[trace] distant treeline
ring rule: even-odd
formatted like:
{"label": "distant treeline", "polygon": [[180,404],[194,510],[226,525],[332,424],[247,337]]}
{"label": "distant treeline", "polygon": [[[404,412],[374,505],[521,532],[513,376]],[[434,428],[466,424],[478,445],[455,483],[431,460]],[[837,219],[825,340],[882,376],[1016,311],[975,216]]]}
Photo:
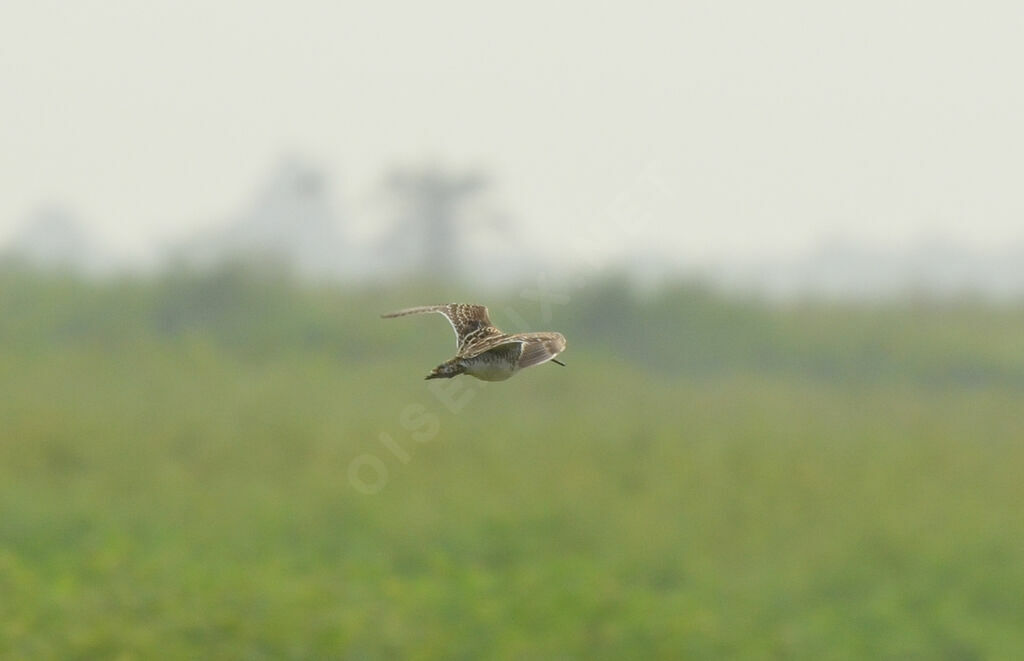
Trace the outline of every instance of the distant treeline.
{"label": "distant treeline", "polygon": [[255,361],[289,352],[320,352],[342,361],[389,360],[406,352],[407,343],[450,341],[442,324],[425,338],[420,324],[382,324],[377,314],[396,307],[453,300],[479,300],[490,305],[494,322],[511,330],[510,317],[537,330],[560,330],[570,339],[566,360],[598,356],[649,370],[655,379],[659,373],[711,377],[724,374],[790,374],[795,377],[862,382],[909,380],[939,386],[1024,386],[1024,307],[997,305],[974,300],[948,301],[909,300],[871,304],[811,301],[781,304],[723,294],[698,283],[679,283],[651,292],[638,292],[623,278],[610,276],[558,297],[545,308],[535,299],[514,293],[484,296],[462,286],[422,283],[356,288],[300,284],[286,276],[232,266],[215,272],[93,282],[73,277],[11,269],[0,272],[0,341],[5,351],[27,354],[72,346],[115,352],[126,343],[204,342],[240,360]]}

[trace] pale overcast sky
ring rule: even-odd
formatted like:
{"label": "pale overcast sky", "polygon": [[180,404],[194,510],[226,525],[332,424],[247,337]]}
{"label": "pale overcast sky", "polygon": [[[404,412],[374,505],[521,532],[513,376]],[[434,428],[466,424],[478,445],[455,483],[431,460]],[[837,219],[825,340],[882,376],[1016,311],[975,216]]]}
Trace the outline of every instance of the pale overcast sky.
{"label": "pale overcast sky", "polygon": [[892,246],[924,233],[941,233],[987,248],[1024,237],[1024,2],[543,2],[503,5],[457,0],[425,2],[247,2],[99,0],[9,2],[0,5],[0,241],[41,204],[59,201],[93,224],[101,237],[130,250],[222,220],[243,205],[282,154],[301,154],[325,166],[335,179],[339,205],[355,213],[387,165],[431,159],[455,167],[485,166],[500,183],[495,196],[513,217],[553,251],[586,237],[589,249],[608,252],[627,247],[686,262],[787,255],[837,234]]}

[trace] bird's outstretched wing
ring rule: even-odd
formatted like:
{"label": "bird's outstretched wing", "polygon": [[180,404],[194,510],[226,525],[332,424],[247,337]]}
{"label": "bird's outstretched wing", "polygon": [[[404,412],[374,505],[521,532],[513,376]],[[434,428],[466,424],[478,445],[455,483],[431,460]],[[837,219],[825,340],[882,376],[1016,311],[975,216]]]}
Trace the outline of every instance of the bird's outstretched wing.
{"label": "bird's outstretched wing", "polygon": [[489,319],[487,307],[481,305],[452,303],[440,305],[419,306],[381,315],[382,318],[392,318],[425,313],[440,313],[448,320],[455,332],[457,349],[461,351],[469,338],[477,338],[483,335],[502,335],[501,331],[494,327]]}
{"label": "bird's outstretched wing", "polygon": [[566,348],[566,340],[562,334],[554,332],[544,332],[542,333],[525,333],[508,336],[508,340],[494,347],[491,351],[508,351],[511,345],[519,345],[519,351],[516,357],[519,370],[552,360]]}

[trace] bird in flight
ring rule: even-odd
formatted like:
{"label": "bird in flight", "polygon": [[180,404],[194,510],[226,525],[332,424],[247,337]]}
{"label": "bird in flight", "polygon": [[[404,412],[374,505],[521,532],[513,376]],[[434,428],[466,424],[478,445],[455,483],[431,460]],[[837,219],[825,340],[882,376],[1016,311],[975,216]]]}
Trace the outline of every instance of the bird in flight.
{"label": "bird in flight", "polygon": [[440,313],[448,320],[456,334],[457,352],[455,357],[434,368],[425,379],[452,378],[461,374],[467,374],[485,381],[501,381],[509,378],[522,369],[550,361],[565,366],[554,358],[566,348],[566,340],[562,334],[555,332],[526,333],[508,334],[495,327],[490,321],[487,308],[481,305],[451,303],[447,304],[415,307],[381,315],[384,319],[426,313]]}

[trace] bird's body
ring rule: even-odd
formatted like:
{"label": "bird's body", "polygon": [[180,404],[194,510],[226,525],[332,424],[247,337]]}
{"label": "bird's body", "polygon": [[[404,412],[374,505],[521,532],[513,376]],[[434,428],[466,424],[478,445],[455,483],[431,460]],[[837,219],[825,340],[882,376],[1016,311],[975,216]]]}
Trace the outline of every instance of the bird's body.
{"label": "bird's body", "polygon": [[566,348],[565,338],[559,333],[553,332],[506,334],[490,322],[486,306],[467,304],[446,304],[411,308],[383,315],[383,319],[425,313],[439,313],[446,317],[455,331],[457,346],[456,356],[435,368],[426,378],[451,378],[460,374],[466,374],[485,381],[501,381],[509,378],[522,369],[549,361],[559,362],[554,358]]}

